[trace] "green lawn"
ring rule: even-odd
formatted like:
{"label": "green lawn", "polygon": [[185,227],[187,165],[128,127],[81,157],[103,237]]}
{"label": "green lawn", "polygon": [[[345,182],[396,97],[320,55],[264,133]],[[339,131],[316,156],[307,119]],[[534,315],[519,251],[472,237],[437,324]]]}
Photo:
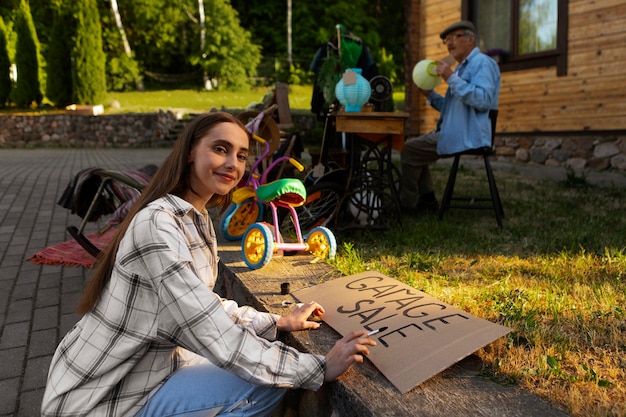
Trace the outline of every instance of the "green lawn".
{"label": "green lawn", "polygon": [[[244,109],[253,104],[262,102],[263,96],[272,90],[268,87],[256,87],[242,92],[218,91],[210,91],[199,89],[149,90],[150,91],[111,92],[107,93],[104,103],[105,113],[148,112],[156,112],[160,110],[169,110],[182,114],[207,112],[213,108]],[[291,85],[289,89],[289,103],[293,112],[310,112],[310,105],[312,90],[312,86]],[[22,108],[8,107],[0,109],[0,113],[51,113],[59,110],[50,107],[26,109]],[[394,96],[395,106],[399,109],[404,108],[404,91],[395,91]],[[112,107],[113,102],[118,104]]]}
{"label": "green lawn", "polygon": [[[240,109],[244,109],[251,104],[260,103],[269,89],[259,87],[243,92],[214,91],[198,90],[171,90],[136,92],[111,92],[107,94],[107,105],[114,100],[120,104],[120,109],[107,108],[107,112],[150,112],[168,109],[185,113],[196,113],[208,111],[212,108],[222,109],[222,107]],[[310,109],[311,86],[291,86],[289,97],[291,109]]]}
{"label": "green lawn", "polygon": [[[626,215],[626,188],[592,186],[583,179],[570,177],[565,181],[531,178],[512,167],[495,171],[505,211],[504,228],[498,229],[493,211],[449,210],[441,222],[433,215],[404,219],[384,234],[365,231],[338,235],[339,253],[332,263],[347,276],[369,270],[377,270],[470,313],[514,329],[511,333],[477,352],[484,364],[484,375],[501,383],[519,385],[558,404],[574,416],[626,416]],[[484,169],[466,167],[460,170],[455,190],[462,194],[488,194]],[[449,167],[437,163],[433,169],[437,193],[441,198]]]}

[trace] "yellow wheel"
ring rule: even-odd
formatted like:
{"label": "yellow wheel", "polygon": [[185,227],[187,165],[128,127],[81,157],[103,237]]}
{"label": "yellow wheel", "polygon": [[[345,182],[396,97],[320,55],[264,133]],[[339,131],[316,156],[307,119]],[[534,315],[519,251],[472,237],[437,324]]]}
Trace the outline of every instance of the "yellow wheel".
{"label": "yellow wheel", "polygon": [[247,228],[254,223],[261,220],[263,213],[263,206],[253,198],[249,198],[237,204],[231,204],[225,213],[221,217],[220,222],[220,226],[222,233],[227,240],[235,241],[241,239]]}
{"label": "yellow wheel", "polygon": [[252,269],[257,269],[261,268],[269,263],[273,254],[275,246],[273,234],[271,228],[265,223],[256,223],[249,226],[243,237],[242,246],[242,255],[246,264]]}
{"label": "yellow wheel", "polygon": [[337,248],[336,240],[334,235],[327,227],[316,227],[307,235],[306,242],[308,246],[308,251],[313,255],[322,259],[332,259],[335,257]]}

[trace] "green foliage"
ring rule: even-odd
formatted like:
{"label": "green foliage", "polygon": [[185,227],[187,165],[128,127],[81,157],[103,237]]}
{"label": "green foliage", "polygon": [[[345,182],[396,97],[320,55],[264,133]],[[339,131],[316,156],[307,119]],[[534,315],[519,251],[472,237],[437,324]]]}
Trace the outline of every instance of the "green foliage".
{"label": "green foliage", "polygon": [[394,58],[392,54],[388,53],[386,49],[382,48],[380,52],[378,63],[379,74],[387,77],[394,85],[397,84],[402,83],[402,79],[398,78],[398,69],[394,61]]}
{"label": "green foliage", "polygon": [[[404,2],[399,1],[375,2],[364,0],[356,0],[349,2],[339,2],[328,0],[320,0],[315,2],[292,1],[292,47],[294,64],[308,68],[318,48],[336,35],[335,30],[336,24],[341,23],[354,34],[362,38],[369,47],[378,64],[384,63],[385,59],[382,55],[383,48],[392,59],[397,73],[397,80],[403,80],[404,38]],[[238,11],[243,26],[251,31],[255,42],[262,45],[264,59],[286,62],[287,51],[286,2],[282,0],[231,0],[232,5]]]}
{"label": "green foliage", "polygon": [[103,51],[100,21],[96,0],[84,0],[76,3],[75,16],[77,27],[72,49],[72,84],[73,88],[72,95],[74,103],[87,104],[95,104],[102,103],[106,94],[105,61],[105,56]]}
{"label": "green foliage", "polygon": [[277,73],[277,77],[276,81],[286,82],[290,85],[313,85],[313,73],[307,70],[305,70],[298,65],[292,65],[288,67],[288,71],[280,71]]}
{"label": "green foliage", "polygon": [[38,106],[43,98],[41,87],[39,43],[31,15],[28,3],[24,0],[22,0],[16,16],[15,29],[17,36],[15,61],[17,68],[17,80],[15,88],[12,91],[12,99],[19,107],[29,107],[34,101]]}
{"label": "green foliage", "polygon": [[131,91],[135,86],[136,81],[141,79],[138,63],[133,59],[122,52],[118,57],[110,57],[107,63],[107,91]]}
{"label": "green foliage", "polygon": [[[190,72],[194,70],[193,66],[189,64],[188,57],[193,51],[193,46],[198,34],[197,18],[192,15],[197,12],[197,2],[192,0],[185,0],[174,2],[166,0],[118,0],[118,5],[129,43],[134,52],[134,58],[137,62],[139,67],[156,73],[178,74]],[[105,50],[110,51],[109,56],[118,57],[121,53],[120,36],[117,32],[108,1],[99,3],[100,10],[105,27]]]}
{"label": "green foliage", "polygon": [[48,48],[47,61],[48,59],[47,70],[46,97],[58,107],[63,107],[72,103],[72,62],[71,58],[72,44],[72,40],[74,36],[75,21],[70,9],[60,6],[53,11],[53,20],[49,38],[53,39]]}
{"label": "green foliage", "polygon": [[[110,6],[110,2],[102,2],[109,6],[100,8],[102,27],[103,49],[107,58],[106,67],[106,83],[108,91],[129,91],[136,87],[143,86],[142,71],[139,63],[134,56],[135,51],[131,51],[131,56],[129,57],[126,52],[121,34],[116,25],[114,14]],[[124,33],[127,33],[126,22],[122,21]]]}
{"label": "green foliage", "polygon": [[10,77],[10,70],[11,62],[8,55],[7,34],[7,30],[2,18],[0,16],[0,106],[5,107],[8,101],[11,92],[12,84]]}
{"label": "green foliage", "polygon": [[63,0],[28,0],[31,12],[33,22],[38,38],[40,45],[40,53],[43,57],[47,55],[47,47],[50,42],[51,31],[52,29],[51,20],[54,10]]}
{"label": "green foliage", "polygon": [[[278,0],[204,0],[206,39],[205,47],[200,51],[199,1],[195,0],[118,0],[119,11],[132,52],[131,58],[127,55],[111,9],[110,1],[29,0],[32,22],[38,43],[37,64],[17,72],[38,72],[39,90],[46,92],[46,97],[59,105],[77,100],[67,99],[68,91],[77,87],[63,75],[68,51],[84,60],[75,65],[83,70],[93,65],[84,61],[88,47],[98,54],[98,45],[78,46],[66,42],[82,42],[82,38],[61,34],[53,22],[57,8],[64,3],[67,7],[84,9],[88,3],[91,12],[98,11],[105,60],[106,87],[113,90],[127,90],[142,82],[140,75],[150,75],[146,79],[147,87],[153,87],[153,79],[193,80],[195,87],[200,89],[203,77],[214,80],[220,90],[240,90],[251,85],[250,79],[261,80],[262,85],[271,85],[277,81],[305,85],[311,82],[308,68],[317,48],[335,35],[335,24],[340,23],[362,38],[371,49],[379,65],[386,66],[403,57],[402,2],[373,2],[358,0],[347,3],[324,0],[317,2],[293,2],[292,26],[293,56],[290,64],[287,59],[286,1]],[[20,4],[26,0],[5,0],[0,3],[0,12],[7,27],[7,47],[9,59],[16,63],[17,31]],[[33,99],[25,98],[20,100],[24,106],[41,100],[41,92]],[[101,81],[90,81],[82,87],[103,85]],[[62,29],[74,31],[74,23]],[[262,73],[257,69],[263,57]],[[28,82],[29,86],[37,88],[37,83]]]}
{"label": "green foliage", "polygon": [[261,59],[260,47],[252,42],[251,34],[240,26],[239,20],[235,11],[230,5],[228,1],[220,0],[209,0],[204,2],[207,20],[206,27],[212,29],[207,31],[206,36],[205,48],[197,55],[192,58],[191,62],[200,66],[210,80],[216,80],[219,87],[223,86],[228,89],[239,90],[248,85],[250,77],[256,74],[256,69]]}
{"label": "green foliage", "polygon": [[329,54],[323,62],[320,68],[318,78],[318,82],[322,89],[326,103],[332,103],[335,99],[335,86],[341,78],[342,70],[340,59],[338,55]]}

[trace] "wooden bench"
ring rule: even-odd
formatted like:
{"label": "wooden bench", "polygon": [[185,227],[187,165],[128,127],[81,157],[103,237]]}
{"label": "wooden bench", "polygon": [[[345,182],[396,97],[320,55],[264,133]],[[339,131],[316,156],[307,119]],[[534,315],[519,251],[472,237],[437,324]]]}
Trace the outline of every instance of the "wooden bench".
{"label": "wooden bench", "polygon": [[[283,406],[290,409],[274,416],[324,417],[367,416],[520,416],[563,416],[567,415],[537,396],[516,387],[506,387],[490,381],[480,376],[482,364],[479,358],[472,355],[403,395],[367,360],[362,364],[355,365],[337,381],[325,384],[318,392],[295,390],[287,395]],[[283,300],[295,301],[291,295],[281,295],[281,283],[289,282],[291,291],[311,286],[341,276],[339,272],[323,261],[316,261],[313,256],[304,254],[282,257],[274,257],[266,267],[258,270],[250,270],[241,258],[241,242],[231,242],[221,238],[218,230],[220,269],[219,292],[243,305],[250,305],[261,311],[283,314],[290,308],[282,305]],[[341,336],[324,322],[318,330],[289,333],[280,339],[301,351],[324,355]],[[315,300],[323,305],[325,300]]]}

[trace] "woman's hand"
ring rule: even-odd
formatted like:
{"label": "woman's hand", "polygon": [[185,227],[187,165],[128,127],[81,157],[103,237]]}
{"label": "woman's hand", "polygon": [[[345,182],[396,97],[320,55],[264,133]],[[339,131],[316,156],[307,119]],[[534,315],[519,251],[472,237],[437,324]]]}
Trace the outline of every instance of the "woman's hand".
{"label": "woman's hand", "polygon": [[296,307],[289,313],[285,316],[280,317],[277,323],[277,327],[279,331],[295,331],[309,329],[316,329],[320,327],[320,323],[308,320],[311,315],[320,316],[326,312],[323,307],[312,300],[311,302],[302,304],[296,304]]}
{"label": "woman's hand", "polygon": [[363,355],[368,355],[369,351],[368,346],[376,346],[376,342],[368,336],[366,330],[360,330],[351,332],[336,342],[334,346],[326,355],[326,366],[324,378],[324,382],[332,381],[336,379],[346,371],[355,363],[363,363]]}

